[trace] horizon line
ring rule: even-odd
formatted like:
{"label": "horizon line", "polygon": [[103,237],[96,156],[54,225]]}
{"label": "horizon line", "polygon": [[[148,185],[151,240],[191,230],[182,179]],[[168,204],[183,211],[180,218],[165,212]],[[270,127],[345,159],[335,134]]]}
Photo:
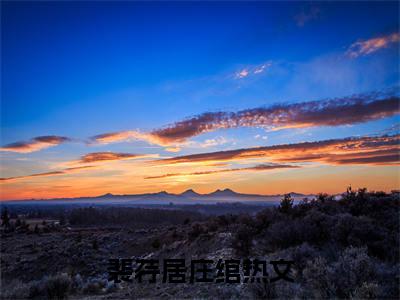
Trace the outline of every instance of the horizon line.
{"label": "horizon line", "polygon": [[[346,192],[345,191],[336,193],[327,193],[321,192],[311,193],[305,194],[292,191],[287,193],[283,192],[278,194],[253,194],[237,192],[232,189],[228,188],[223,189],[219,188],[209,193],[197,193],[194,189],[190,188],[180,193],[172,193],[162,190],[157,192],[153,192],[130,194],[119,194],[107,193],[99,195],[93,196],[62,197],[52,198],[34,198],[12,199],[0,199],[0,203],[4,202],[23,201],[52,201],[72,199],[93,198],[98,198],[106,196],[114,196],[118,197],[127,196],[141,196],[150,195],[165,194],[173,196],[183,196],[184,193],[191,191],[200,196],[208,196],[218,192],[222,192],[227,191],[240,195],[250,196],[271,197],[276,196],[274,197],[282,196],[288,194],[297,194],[303,196],[316,196],[320,194],[326,194],[332,196],[340,195]],[[388,194],[393,193],[399,191],[396,189],[391,189],[389,192],[381,190],[370,190],[366,188],[368,192],[384,192]],[[363,188],[355,188],[352,190],[356,191]]]}

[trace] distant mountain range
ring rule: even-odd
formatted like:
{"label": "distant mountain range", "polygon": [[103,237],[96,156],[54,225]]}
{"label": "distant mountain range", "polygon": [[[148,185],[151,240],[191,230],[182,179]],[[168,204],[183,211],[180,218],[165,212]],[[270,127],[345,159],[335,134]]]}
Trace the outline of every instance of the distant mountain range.
{"label": "distant mountain range", "polygon": [[[106,204],[139,204],[143,205],[148,204],[202,204],[229,203],[241,202],[246,203],[269,203],[279,201],[284,196],[280,194],[272,195],[246,194],[238,193],[230,189],[217,190],[208,194],[200,194],[191,189],[189,189],[179,194],[174,194],[163,191],[154,193],[123,195],[116,195],[109,193],[103,195],[92,197],[65,198],[43,199],[34,199],[18,200],[18,203],[24,202],[47,203],[83,203]],[[297,201],[306,197],[314,197],[314,195],[307,195],[291,192],[291,196]],[[8,203],[12,201],[4,201]]]}

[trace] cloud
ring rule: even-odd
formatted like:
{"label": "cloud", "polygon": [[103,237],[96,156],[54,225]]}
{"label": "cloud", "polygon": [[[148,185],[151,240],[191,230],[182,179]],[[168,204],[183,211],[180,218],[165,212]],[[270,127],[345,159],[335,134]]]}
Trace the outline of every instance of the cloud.
{"label": "cloud", "polygon": [[0,151],[5,151],[21,153],[28,153],[38,151],[47,148],[52,147],[71,140],[70,138],[59,136],[41,136],[33,138],[29,141],[25,142],[19,142],[8,144],[0,148]]}
{"label": "cloud", "polygon": [[222,136],[219,137],[213,138],[211,139],[207,139],[203,142],[187,142],[186,144],[192,148],[208,148],[223,145],[233,141],[227,141],[229,140]]}
{"label": "cloud", "polygon": [[68,174],[79,171],[91,168],[94,168],[94,166],[82,166],[80,167],[75,167],[63,169],[64,170],[55,171],[40,173],[38,173],[22,176],[9,177],[5,178],[0,178],[0,181],[4,182],[13,181],[38,177],[43,177]]}
{"label": "cloud", "polygon": [[177,164],[184,163],[234,161],[257,158],[270,161],[298,163],[303,162],[318,162],[331,165],[346,164],[370,164],[374,165],[389,164],[398,164],[399,160],[400,140],[400,135],[396,135],[386,136],[368,137],[357,137],[308,142],[261,147],[248,148],[224,151],[188,155],[152,161],[153,163],[160,164]]}
{"label": "cloud", "polygon": [[263,136],[259,134],[258,134],[253,137],[256,139],[260,139],[267,140],[268,138],[268,136]]}
{"label": "cloud", "polygon": [[302,27],[307,23],[318,18],[319,17],[321,12],[320,8],[313,6],[306,10],[304,10],[299,13],[294,17],[296,24],[298,27]]}
{"label": "cloud", "polygon": [[392,165],[400,163],[400,156],[399,147],[393,147],[385,149],[374,151],[342,153],[340,154],[324,153],[326,154],[295,155],[287,157],[278,158],[277,161],[284,162],[319,162],[331,165]]}
{"label": "cloud", "polygon": [[341,158],[343,159],[338,158],[334,159],[333,162],[334,163],[341,165],[349,164],[354,165],[364,164],[371,165],[398,165],[400,161],[400,158],[399,149],[393,149],[392,154],[386,155],[375,155],[363,157],[363,156],[359,157],[349,158]]}
{"label": "cloud", "polygon": [[370,93],[341,98],[332,99],[291,104],[282,104],[264,108],[265,107],[244,110],[236,112],[207,112],[185,120],[177,122],[164,128],[155,130],[150,133],[154,140],[158,140],[162,144],[166,144],[182,142],[189,138],[205,133],[223,129],[242,127],[263,127],[271,129],[296,128],[320,126],[333,126],[346,125],[365,122],[392,116],[399,113],[400,97],[396,94]]}
{"label": "cloud", "polygon": [[260,74],[264,72],[270,67],[272,66],[272,62],[269,61],[258,65],[249,66],[240,70],[236,72],[234,78],[237,79],[241,79],[254,75]]}
{"label": "cloud", "polygon": [[[104,144],[137,140],[142,140],[155,145],[166,147],[166,151],[177,152],[184,146],[191,146],[186,140],[199,135],[223,129],[246,127],[260,127],[270,130],[275,130],[291,128],[302,128],[324,126],[335,126],[356,124],[384,118],[399,114],[400,110],[400,99],[396,89],[367,93],[338,98],[290,104],[279,104],[268,107],[261,107],[248,109],[235,112],[206,112],[149,132],[141,132],[137,130],[131,130],[101,134],[90,138],[90,143]],[[205,147],[222,143],[209,140],[204,143]]]}
{"label": "cloud", "polygon": [[179,147],[167,147],[165,150],[169,152],[177,152],[181,151],[181,148]]}
{"label": "cloud", "polygon": [[137,140],[144,140],[152,144],[160,144],[160,142],[161,141],[157,140],[157,137],[150,134],[141,132],[138,130],[126,130],[128,131],[123,131],[106,133],[97,135],[90,138],[90,142],[88,143],[95,143],[106,144],[118,142],[121,142]]}
{"label": "cloud", "polygon": [[253,72],[255,74],[259,74],[263,72],[269,67],[273,64],[270,63],[267,63],[260,65],[255,68]]}
{"label": "cloud", "polygon": [[118,160],[131,159],[137,159],[149,157],[154,157],[154,155],[136,154],[127,153],[105,152],[95,152],[93,153],[89,153],[81,157],[80,161],[78,162],[83,163],[88,163],[108,161]]}
{"label": "cloud", "polygon": [[219,173],[235,172],[250,171],[264,171],[276,169],[298,168],[298,166],[289,165],[273,164],[262,164],[251,167],[241,168],[224,169],[218,170],[205,171],[188,173],[171,173],[155,176],[151,176],[143,178],[146,179],[157,179],[170,177],[185,176],[207,175]]}
{"label": "cloud", "polygon": [[400,41],[400,34],[396,32],[388,35],[375,38],[370,38],[372,39],[358,41],[352,44],[348,49],[346,53],[349,57],[356,58],[360,56],[365,56],[373,53],[383,48],[387,48],[391,45]]}
{"label": "cloud", "polygon": [[242,69],[242,70],[236,73],[236,78],[240,78],[239,79],[247,77],[249,74],[249,70],[247,69]]}

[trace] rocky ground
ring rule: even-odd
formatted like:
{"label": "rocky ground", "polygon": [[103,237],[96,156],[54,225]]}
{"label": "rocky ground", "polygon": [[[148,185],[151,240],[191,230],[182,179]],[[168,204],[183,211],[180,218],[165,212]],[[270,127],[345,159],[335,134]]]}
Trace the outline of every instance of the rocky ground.
{"label": "rocky ground", "polygon": [[3,234],[1,240],[1,253],[2,297],[35,297],[35,284],[39,285],[49,277],[65,274],[70,282],[69,292],[69,298],[86,299],[102,298],[107,299],[133,297],[169,298],[173,296],[181,298],[194,297],[207,297],[210,293],[217,297],[240,297],[243,286],[239,285],[210,284],[198,283],[174,284],[162,283],[160,279],[156,284],[142,283],[122,283],[115,285],[108,282],[107,266],[109,258],[152,258],[156,259],[171,258],[185,258],[188,263],[192,259],[203,258],[217,260],[238,257],[232,247],[233,228],[222,231],[196,231],[192,223],[180,226],[161,226],[150,228],[135,229],[129,228],[122,229],[110,228],[76,228],[64,226],[46,233],[40,233],[24,232]]}

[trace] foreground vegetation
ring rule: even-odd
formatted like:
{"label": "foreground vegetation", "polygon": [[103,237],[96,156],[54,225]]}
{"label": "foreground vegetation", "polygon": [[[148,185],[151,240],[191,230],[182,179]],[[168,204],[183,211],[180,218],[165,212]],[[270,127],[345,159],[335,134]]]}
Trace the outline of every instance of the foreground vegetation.
{"label": "foreground vegetation", "polygon": [[[356,191],[348,190],[339,201],[328,195],[320,195],[314,199],[305,199],[295,206],[289,194],[284,197],[279,206],[268,208],[256,214],[234,214],[207,217],[185,211],[141,209],[105,208],[79,208],[66,212],[35,212],[34,218],[40,217],[51,219],[59,215],[57,224],[44,223],[39,226],[29,226],[29,220],[20,220],[18,226],[10,219],[4,225],[4,210],[1,243],[1,297],[10,299],[30,298],[37,299],[88,298],[139,298],[143,297],[164,298],[245,298],[312,299],[331,298],[358,299],[399,299],[399,214],[400,202],[398,193],[368,192],[364,189]],[[258,283],[243,285],[227,284],[159,285],[155,287],[150,284],[114,284],[107,281],[106,261],[112,257],[126,258],[131,256],[153,258],[209,258],[214,259],[247,258],[285,259],[295,261],[291,275],[295,282],[279,281],[275,283],[264,284]]]}

